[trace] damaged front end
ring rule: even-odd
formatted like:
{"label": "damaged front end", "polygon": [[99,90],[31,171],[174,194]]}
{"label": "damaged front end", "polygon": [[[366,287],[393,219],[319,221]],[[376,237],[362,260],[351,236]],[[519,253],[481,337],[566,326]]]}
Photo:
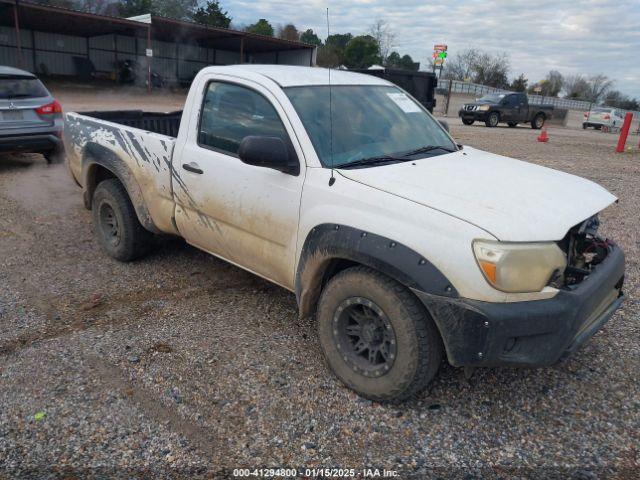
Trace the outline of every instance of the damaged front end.
{"label": "damaged front end", "polygon": [[599,219],[595,216],[571,229],[558,244],[567,257],[566,269],[557,271],[549,285],[559,289],[555,297],[539,300],[495,303],[466,299],[447,299],[414,290],[432,315],[441,333],[449,361],[453,366],[544,366],[553,364],[577,350],[609,320],[625,299],[622,291],[625,263],[624,253],[615,243],[598,235]]}
{"label": "damaged front end", "polygon": [[[598,236],[598,230],[600,226],[600,221],[598,215],[594,215],[580,224],[571,228],[567,234],[558,244],[567,257],[567,265],[563,273],[555,276],[548,285],[560,289],[571,290],[581,283],[592,274],[595,268],[605,260],[616,247],[614,241]],[[617,289],[622,289],[623,276]]]}

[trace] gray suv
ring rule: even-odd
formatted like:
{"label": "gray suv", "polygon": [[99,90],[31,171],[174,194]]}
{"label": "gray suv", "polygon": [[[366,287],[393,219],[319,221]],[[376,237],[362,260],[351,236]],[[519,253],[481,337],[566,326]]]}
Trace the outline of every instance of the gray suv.
{"label": "gray suv", "polygon": [[63,145],[62,141],[63,121],[61,105],[51,95],[39,79],[34,75],[25,71],[0,65],[0,152],[25,152],[42,153],[49,163],[59,161],[63,158]]}

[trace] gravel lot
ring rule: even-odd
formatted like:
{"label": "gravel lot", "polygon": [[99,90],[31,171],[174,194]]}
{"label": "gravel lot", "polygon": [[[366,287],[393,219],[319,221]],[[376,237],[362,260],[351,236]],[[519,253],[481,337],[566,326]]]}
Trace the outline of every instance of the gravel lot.
{"label": "gravel lot", "polygon": [[[193,477],[224,478],[235,467],[376,467],[397,470],[402,478],[432,476],[460,478],[638,478],[640,436],[640,273],[639,269],[640,153],[613,154],[616,137],[598,132],[551,128],[549,144],[538,143],[532,129],[465,127],[454,118],[451,131],[461,143],[574,173],[599,182],[621,199],[603,215],[605,233],[623,246],[627,255],[626,304],[597,336],[567,362],[541,370],[481,369],[468,381],[459,370],[444,364],[429,390],[411,402],[391,407],[362,400],[332,377],[322,362],[313,319],[299,320],[293,294],[173,239],[160,239],[152,256],[126,266],[102,255],[93,237],[90,213],[82,207],[80,192],[62,165],[47,166],[39,155],[0,155],[0,477]],[[114,108],[114,98],[87,94],[85,109]],[[63,89],[56,93],[68,108],[81,108],[86,97]],[[180,96],[152,98],[155,109],[179,108]]]}

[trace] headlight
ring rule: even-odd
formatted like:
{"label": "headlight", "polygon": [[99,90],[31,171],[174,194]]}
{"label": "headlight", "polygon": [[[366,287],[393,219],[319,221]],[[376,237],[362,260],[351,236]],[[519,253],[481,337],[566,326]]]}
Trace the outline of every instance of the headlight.
{"label": "headlight", "polygon": [[490,107],[489,105],[480,105],[475,108],[479,111],[488,111]]}
{"label": "headlight", "polygon": [[566,266],[566,256],[555,242],[535,243],[511,243],[483,240],[475,240],[473,244],[474,253],[479,266],[485,277],[490,284],[501,291],[513,293],[539,292],[548,284],[554,272],[562,273]]}

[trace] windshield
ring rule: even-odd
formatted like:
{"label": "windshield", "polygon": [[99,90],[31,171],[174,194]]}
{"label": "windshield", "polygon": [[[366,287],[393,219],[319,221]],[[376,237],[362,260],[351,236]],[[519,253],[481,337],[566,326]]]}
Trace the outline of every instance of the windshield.
{"label": "windshield", "polygon": [[505,96],[505,94],[487,94],[479,99],[478,101],[480,102],[495,103],[499,103]]}
{"label": "windshield", "polygon": [[42,83],[37,78],[13,77],[0,77],[0,99],[27,98],[48,97],[48,92]]}
{"label": "windshield", "polygon": [[338,167],[354,162],[384,156],[400,155],[404,153],[430,146],[441,147],[445,150],[435,148],[429,151],[428,155],[437,155],[456,150],[456,146],[440,125],[418,104],[398,88],[391,86],[362,85],[331,87],[333,127],[333,140],[330,135],[329,106],[329,86],[288,87],[285,91],[301,119],[308,133],[323,166],[328,167],[332,165],[331,147],[333,144],[333,166]]}

